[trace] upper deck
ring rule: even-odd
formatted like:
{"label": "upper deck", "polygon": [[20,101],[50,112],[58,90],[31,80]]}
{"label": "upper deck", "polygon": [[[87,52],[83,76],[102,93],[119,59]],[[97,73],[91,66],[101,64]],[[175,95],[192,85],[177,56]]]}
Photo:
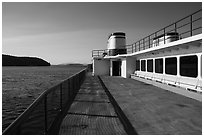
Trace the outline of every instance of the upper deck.
{"label": "upper deck", "polygon": [[[193,41],[200,42],[201,42],[202,38],[202,10],[200,10],[195,12],[190,15],[183,18],[159,30],[145,37],[130,45],[124,45],[125,50],[126,48],[127,54],[117,54],[119,55],[113,57],[111,56],[107,56],[109,51],[107,49],[101,50],[93,50],[92,53],[92,57],[95,58],[104,58],[102,57],[109,58],[114,58],[126,56],[134,56],[134,55],[159,49],[171,47],[176,45],[180,45],[193,42]],[[178,34],[178,38],[170,40],[171,38],[166,35],[169,34],[173,34],[171,33],[176,33]],[[154,40],[158,39],[157,40],[157,41]]]}
{"label": "upper deck", "polygon": [[[156,46],[142,50],[139,51],[126,54],[119,54],[115,56],[104,56],[104,58],[109,59],[114,58],[131,57],[135,57],[139,56],[143,54],[151,54],[153,53],[162,51],[162,52],[166,51],[170,51],[171,49],[175,50],[174,49],[178,50],[179,48],[183,48],[185,49],[189,47],[190,46],[194,46],[198,47],[201,46],[202,38],[202,34],[198,34],[196,35],[182,39],[168,43],[159,45],[160,46]],[[199,53],[203,52],[199,49],[199,50],[196,51]],[[189,50],[190,53],[193,53],[191,52],[193,51]],[[194,47],[194,51],[196,50]]]}

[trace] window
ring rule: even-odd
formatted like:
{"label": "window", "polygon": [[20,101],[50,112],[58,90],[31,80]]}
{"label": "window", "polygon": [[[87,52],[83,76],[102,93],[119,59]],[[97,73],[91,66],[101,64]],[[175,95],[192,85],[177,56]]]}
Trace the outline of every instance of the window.
{"label": "window", "polygon": [[202,56],[201,54],[200,61],[201,59],[200,63],[201,65],[199,66],[201,66],[200,70],[201,74],[200,74],[202,78]]}
{"label": "window", "polygon": [[141,71],[146,71],[146,60],[141,60]]}
{"label": "window", "polygon": [[136,60],[136,72],[138,70],[139,72],[140,68],[140,60]]}
{"label": "window", "polygon": [[165,61],[165,73],[168,74],[173,75],[177,75],[177,58],[175,57],[171,57],[173,58],[166,58]]}
{"label": "window", "polygon": [[149,59],[151,60],[147,60],[147,71],[149,72],[153,72],[153,59]]}
{"label": "window", "polygon": [[180,75],[182,76],[193,77],[197,77],[198,73],[198,59],[196,55],[192,55],[194,56],[186,56],[180,57]]}
{"label": "window", "polygon": [[163,73],[163,59],[162,58],[160,59],[155,59],[155,72],[158,73]]}

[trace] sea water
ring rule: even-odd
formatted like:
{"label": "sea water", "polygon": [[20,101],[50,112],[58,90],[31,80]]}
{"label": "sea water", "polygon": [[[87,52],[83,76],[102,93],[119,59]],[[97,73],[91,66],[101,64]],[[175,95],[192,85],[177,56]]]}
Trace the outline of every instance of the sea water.
{"label": "sea water", "polygon": [[57,66],[35,67],[2,67],[2,130],[3,130],[17,118],[35,99],[44,91],[61,82],[66,79],[70,76],[76,73],[85,68],[85,66],[84,66],[63,65],[65,66]]}

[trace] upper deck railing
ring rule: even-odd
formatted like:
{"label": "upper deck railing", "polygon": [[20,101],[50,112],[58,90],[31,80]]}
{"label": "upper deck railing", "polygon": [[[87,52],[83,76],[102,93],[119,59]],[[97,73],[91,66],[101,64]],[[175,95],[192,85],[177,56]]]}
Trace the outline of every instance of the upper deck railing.
{"label": "upper deck railing", "polygon": [[[126,45],[123,47],[127,50],[127,54],[128,54],[148,49],[154,46],[155,39],[158,38],[158,41],[156,41],[160,44],[166,44],[166,39],[167,41],[168,37],[166,37],[168,33],[178,33],[178,38],[177,40],[193,36],[202,33],[202,9],[199,10],[175,22],[153,33],[145,37],[130,45]],[[107,49],[103,50],[93,50],[92,53],[92,57],[104,57],[106,54],[107,56],[108,51]],[[162,40],[160,39],[159,41],[159,38],[162,38]]]}
{"label": "upper deck railing", "polygon": [[12,135],[16,135],[29,134],[33,135],[48,134],[52,134],[57,132],[53,130],[57,130],[55,126],[60,123],[59,122],[60,118],[66,110],[69,104],[73,101],[74,97],[79,89],[85,77],[87,69],[84,69],[79,72],[73,75],[67,79],[53,87],[45,91],[27,108],[10,126],[4,130],[3,134]]}

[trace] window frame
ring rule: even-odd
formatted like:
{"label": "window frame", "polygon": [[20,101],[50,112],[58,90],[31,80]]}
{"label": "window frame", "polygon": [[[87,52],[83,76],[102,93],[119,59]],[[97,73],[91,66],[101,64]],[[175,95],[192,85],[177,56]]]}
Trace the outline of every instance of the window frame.
{"label": "window frame", "polygon": [[[153,59],[147,59],[147,72],[153,72],[153,63],[154,65]],[[150,64],[149,63],[151,60],[152,64]],[[149,66],[149,64],[151,68],[150,70]]]}
{"label": "window frame", "polygon": [[[146,72],[146,60],[141,60],[141,71],[143,71]],[[144,64],[143,63],[144,62]],[[145,68],[143,69],[143,68]],[[144,66],[143,66],[144,65]]]}
{"label": "window frame", "polygon": [[[176,76],[178,74],[177,68],[178,68],[177,62],[178,62],[177,57],[167,57],[167,58],[165,58],[165,74],[172,75]],[[175,68],[176,68],[175,70],[176,73],[175,74],[174,73],[170,73],[175,71],[172,71],[172,68],[171,69],[167,69],[167,60],[169,60],[169,59],[176,59],[176,63],[174,64],[173,65],[177,66]],[[167,70],[171,70],[170,72],[167,72]],[[171,65],[172,65],[172,64]],[[174,67],[174,66],[173,66]]]}
{"label": "window frame", "polygon": [[[198,77],[198,56],[196,55],[189,55],[187,56],[180,56],[179,59],[179,65],[180,69],[179,67],[180,75],[181,76],[194,78]],[[184,62],[189,61],[190,63],[191,59],[190,61],[189,57],[196,57],[196,65],[194,64],[188,64],[192,67],[193,65],[193,67],[196,66],[195,71],[196,69],[195,75],[185,75],[187,74],[191,74],[193,73],[188,73],[188,71],[191,72],[193,71],[189,71],[187,67],[185,71],[185,69],[182,65],[182,58],[188,58],[185,60],[183,60],[183,65],[189,65],[184,63]],[[195,61],[194,59],[193,62]],[[184,72],[187,71],[186,73]]]}
{"label": "window frame", "polygon": [[[162,58],[157,58],[153,61],[155,62],[155,73],[162,74],[163,74],[164,70],[164,59]],[[162,71],[161,72],[156,70],[158,70],[158,68],[156,68],[158,66],[156,65],[157,63],[156,64],[157,60],[162,60]]]}

